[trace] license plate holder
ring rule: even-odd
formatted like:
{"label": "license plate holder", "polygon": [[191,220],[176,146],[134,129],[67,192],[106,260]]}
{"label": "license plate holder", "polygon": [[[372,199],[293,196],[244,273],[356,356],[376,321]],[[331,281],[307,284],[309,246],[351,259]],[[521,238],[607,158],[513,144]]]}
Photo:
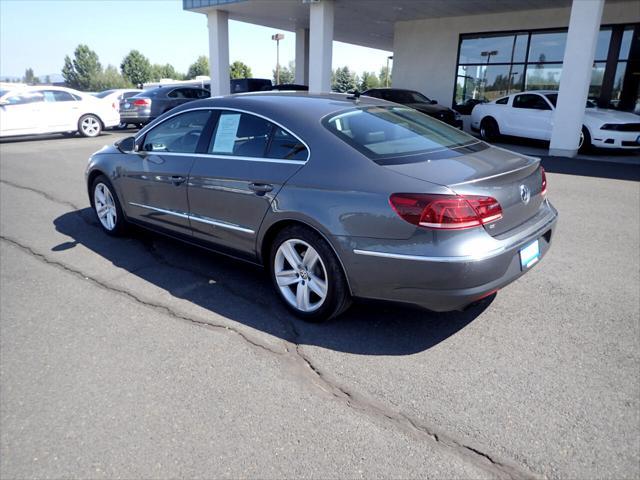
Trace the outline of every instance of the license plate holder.
{"label": "license plate holder", "polygon": [[539,240],[537,239],[528,244],[519,251],[520,257],[521,269],[524,270],[531,268],[534,264],[538,262],[540,258]]}

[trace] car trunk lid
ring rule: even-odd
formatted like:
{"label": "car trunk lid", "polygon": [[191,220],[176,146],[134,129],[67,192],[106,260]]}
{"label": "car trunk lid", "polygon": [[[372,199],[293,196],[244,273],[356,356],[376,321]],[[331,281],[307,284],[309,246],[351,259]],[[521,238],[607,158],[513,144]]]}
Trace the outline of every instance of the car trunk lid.
{"label": "car trunk lid", "polygon": [[429,154],[408,157],[405,163],[388,162],[385,167],[405,175],[447,187],[457,194],[494,197],[500,204],[502,209],[502,218],[484,226],[488,233],[493,236],[500,235],[525,222],[536,214],[543,200],[541,171],[539,167],[539,159],[525,156],[493,147],[478,150],[469,154],[437,159],[430,158]]}

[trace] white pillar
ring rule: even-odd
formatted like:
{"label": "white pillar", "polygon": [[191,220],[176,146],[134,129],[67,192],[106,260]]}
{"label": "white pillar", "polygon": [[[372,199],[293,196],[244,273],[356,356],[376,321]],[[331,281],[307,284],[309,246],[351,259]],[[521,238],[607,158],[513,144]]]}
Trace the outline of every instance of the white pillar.
{"label": "white pillar", "polygon": [[591,78],[594,58],[604,3],[604,0],[573,0],[558,96],[556,107],[549,151],[550,155],[575,157],[577,153],[579,140]]}
{"label": "white pillar", "polygon": [[332,48],[334,20],[334,5],[333,0],[322,0],[310,4],[310,27],[309,60],[309,92],[330,92],[331,86]]}
{"label": "white pillar", "polygon": [[296,37],[295,64],[295,84],[308,85],[309,75],[309,29],[305,28],[297,29],[295,33]]}
{"label": "white pillar", "polygon": [[209,56],[211,87],[211,96],[226,95],[230,94],[229,55],[228,14],[228,12],[219,10],[212,10],[207,12],[209,35]]}

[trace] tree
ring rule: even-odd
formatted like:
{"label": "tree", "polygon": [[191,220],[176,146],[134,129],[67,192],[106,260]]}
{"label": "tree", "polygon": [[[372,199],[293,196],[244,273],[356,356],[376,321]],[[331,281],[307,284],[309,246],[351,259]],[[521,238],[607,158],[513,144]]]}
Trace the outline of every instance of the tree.
{"label": "tree", "polygon": [[24,79],[24,83],[31,84],[38,83],[35,76],[32,68],[27,68],[25,71]]}
{"label": "tree", "polygon": [[181,80],[184,76],[176,71],[174,67],[170,64],[160,65],[155,63],[151,68],[152,73],[151,78],[152,81],[158,81],[165,78],[177,80]]}
{"label": "tree", "polygon": [[124,88],[131,88],[132,84],[122,76],[116,67],[112,65],[108,65],[102,73],[99,76],[92,89],[98,91],[109,89]]}
{"label": "tree", "polygon": [[376,88],[380,86],[380,83],[378,78],[374,72],[366,72],[366,71],[362,73],[362,76],[358,86],[358,90],[362,92],[372,88]]}
{"label": "tree", "polygon": [[335,74],[334,80],[332,83],[332,90],[342,93],[348,92],[354,90],[356,87],[356,81],[354,73],[350,71],[348,67],[344,65],[344,67],[336,69]]}
{"label": "tree", "polygon": [[[280,79],[279,77],[280,84],[289,84],[294,83],[295,79],[295,61],[289,61],[287,66],[280,66]],[[277,77],[277,73],[276,69],[273,69],[273,79],[274,85],[278,81]]]}
{"label": "tree", "polygon": [[51,82],[50,76],[46,74],[44,82],[46,84],[50,84]]}
{"label": "tree", "polygon": [[[383,66],[380,70],[379,77],[378,75],[379,82],[381,86],[391,86],[392,84],[392,76],[391,71],[387,66]],[[388,73],[388,85],[387,84],[387,71]]]}
{"label": "tree", "polygon": [[207,56],[200,56],[189,68],[186,77],[188,79],[193,79],[197,76],[209,76],[210,72],[209,67],[209,62]]}
{"label": "tree", "polygon": [[131,84],[136,85],[143,84],[151,80],[152,74],[152,69],[150,61],[142,54],[137,50],[131,50],[123,60],[120,66],[123,77],[128,80]]}
{"label": "tree", "polygon": [[80,44],[75,50],[73,60],[67,55],[64,60],[64,65],[62,70],[62,74],[67,84],[73,88],[81,90],[92,90],[102,72],[102,68],[96,53],[84,44]]}
{"label": "tree", "polygon": [[240,61],[234,61],[230,67],[230,78],[233,79],[248,78],[252,78],[252,72],[250,67],[244,63]]}

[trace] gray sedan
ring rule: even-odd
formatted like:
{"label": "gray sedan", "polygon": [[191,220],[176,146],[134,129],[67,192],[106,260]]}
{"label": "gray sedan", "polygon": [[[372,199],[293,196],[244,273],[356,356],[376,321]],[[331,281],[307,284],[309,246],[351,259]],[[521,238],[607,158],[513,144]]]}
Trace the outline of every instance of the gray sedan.
{"label": "gray sedan", "polygon": [[191,102],[163,115],[137,134],[93,154],[85,174],[90,200],[105,233],[120,236],[131,222],[240,259],[265,265],[277,293],[291,311],[307,320],[320,321],[335,317],[349,306],[353,297],[405,302],[437,311],[461,309],[488,296],[524,274],[540,261],[550,246],[558,214],[546,197],[546,176],[537,159],[498,149],[410,108],[372,98],[285,92],[229,96]]}

